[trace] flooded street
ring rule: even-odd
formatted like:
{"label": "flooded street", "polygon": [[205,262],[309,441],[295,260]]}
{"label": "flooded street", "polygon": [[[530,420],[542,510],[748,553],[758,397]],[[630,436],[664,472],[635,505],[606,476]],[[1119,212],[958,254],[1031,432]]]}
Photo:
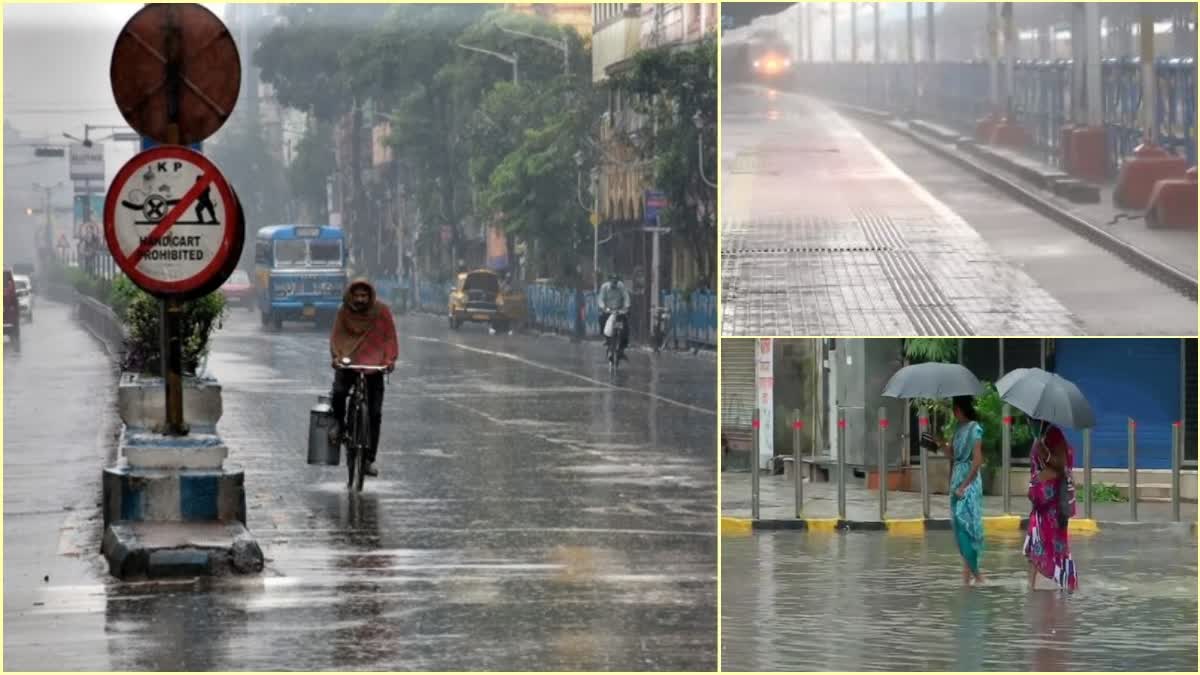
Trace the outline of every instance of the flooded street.
{"label": "flooded street", "polygon": [[[89,359],[103,358],[99,348],[71,322],[65,308],[50,305],[27,331],[23,354],[6,354],[6,395],[6,428],[12,441],[6,443],[6,548],[23,556],[6,555],[6,669],[220,670],[299,669],[451,670],[598,669],[713,670],[716,666],[716,543],[714,365],[712,358],[630,352],[630,363],[610,382],[600,346],[532,336],[492,336],[476,326],[451,334],[440,317],[399,316],[400,361],[385,395],[379,478],[368,479],[363,495],[347,494],[344,468],[306,465],[308,410],[331,383],[326,332],[291,325],[276,335],[261,328],[256,315],[235,309],[215,339],[209,367],[224,387],[224,415],[218,427],[231,450],[228,462],[246,469],[248,525],[267,555],[267,570],[259,577],[120,584],[109,578],[98,555],[101,448],[80,448],[81,461],[62,468],[72,480],[57,480],[49,463],[29,473],[37,489],[12,488],[22,462],[46,458],[46,448],[70,445],[72,428],[40,424],[56,394],[43,379],[56,369],[39,337],[59,333]],[[107,397],[57,399],[85,429],[114,414]],[[100,366],[70,375],[110,383],[112,374]]]}
{"label": "flooded street", "polygon": [[1111,534],[1072,538],[1073,556],[1080,570],[1080,591],[1070,596],[1060,595],[1044,577],[1037,592],[1029,593],[1019,534],[988,538],[982,566],[989,582],[982,588],[964,589],[960,577],[961,564],[950,532],[931,532],[922,537],[887,536],[881,533],[830,534],[783,532],[723,538],[723,668],[728,671],[846,670],[935,671],[1195,670],[1197,665],[1197,589],[1196,542],[1194,536]]}

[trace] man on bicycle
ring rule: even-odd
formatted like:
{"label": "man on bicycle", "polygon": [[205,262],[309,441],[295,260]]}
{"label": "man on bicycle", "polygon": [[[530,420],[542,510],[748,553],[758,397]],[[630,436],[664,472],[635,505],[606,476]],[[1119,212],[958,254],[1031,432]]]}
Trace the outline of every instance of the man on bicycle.
{"label": "man on bicycle", "polygon": [[[339,443],[346,416],[346,403],[349,391],[355,380],[355,372],[341,368],[343,358],[349,358],[352,365],[385,367],[388,373],[393,371],[398,354],[398,339],[392,315],[388,307],[377,301],[375,289],[367,280],[361,279],[351,283],[344,294],[343,303],[337,314],[330,339],[331,356],[335,370],[332,401],[335,424],[333,435]],[[366,397],[370,420],[370,446],[365,473],[371,476],[379,475],[375,464],[381,429],[384,388],[384,374],[379,372],[366,374]]]}
{"label": "man on bicycle", "polygon": [[[609,281],[603,284],[599,292],[598,302],[600,313],[600,327],[602,335],[609,318],[614,312],[621,311],[628,312],[631,307],[631,298],[618,273],[614,272],[609,275]],[[628,344],[628,322],[620,334],[619,351],[623,360],[625,357],[624,352]]]}

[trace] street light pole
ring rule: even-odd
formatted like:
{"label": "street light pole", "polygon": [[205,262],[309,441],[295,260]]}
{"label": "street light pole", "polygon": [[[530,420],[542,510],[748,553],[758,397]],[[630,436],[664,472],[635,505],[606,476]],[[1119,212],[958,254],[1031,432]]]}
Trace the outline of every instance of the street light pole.
{"label": "street light pole", "polygon": [[519,84],[519,73],[518,56],[515,52],[510,55],[507,55],[497,52],[467,45],[456,43],[457,47],[470,51],[481,53],[511,64],[513,77],[513,85]]}
{"label": "street light pole", "polygon": [[520,31],[510,29],[500,26],[496,26],[503,32],[541,42],[551,46],[563,52],[563,75],[569,75],[569,43],[565,38],[561,40],[556,40]]}
{"label": "street light pole", "polygon": [[698,164],[700,176],[705,184],[710,188],[717,189],[718,185],[708,180],[704,172],[703,138],[702,134],[703,130],[703,118],[700,111],[696,111],[692,119],[697,132],[698,150]]}

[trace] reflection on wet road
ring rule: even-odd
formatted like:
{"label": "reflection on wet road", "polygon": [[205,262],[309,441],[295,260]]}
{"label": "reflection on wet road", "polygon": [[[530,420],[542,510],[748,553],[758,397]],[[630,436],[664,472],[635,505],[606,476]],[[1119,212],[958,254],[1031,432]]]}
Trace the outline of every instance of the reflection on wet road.
{"label": "reflection on wet road", "polygon": [[[263,576],[165,584],[113,584],[107,579],[55,596],[40,609],[45,619],[80,628],[79,646],[57,645],[64,668],[217,670],[302,669],[450,670],[601,669],[713,670],[716,666],[715,364],[713,359],[632,354],[630,367],[611,382],[598,347],[526,336],[492,336],[470,327],[451,335],[440,320],[401,316],[401,360],[387,390],[379,478],[369,480],[362,496],[346,493],[344,467],[309,467],[305,462],[309,409],[331,384],[326,333],[288,326],[282,334],[264,333],[253,316],[236,312],[216,339],[209,367],[223,384],[225,413],[219,428],[231,450],[230,462],[245,467],[249,526],[269,559]],[[5,653],[8,668],[47,667],[43,654],[30,649]],[[105,617],[99,634],[88,620],[99,611]]]}
{"label": "reflection on wet road", "polygon": [[979,671],[1149,670],[1196,671],[1197,662],[1197,553],[1195,536],[1105,534],[1071,541],[1081,573],[1081,591],[1068,597],[1059,593],[1043,578],[1037,592],[1029,593],[1018,533],[988,539],[983,568],[989,582],[983,588],[963,589],[960,577],[961,564],[949,532],[933,532],[913,538],[870,533],[832,534],[784,532],[723,539],[722,597],[723,667],[726,671],[799,670]]}

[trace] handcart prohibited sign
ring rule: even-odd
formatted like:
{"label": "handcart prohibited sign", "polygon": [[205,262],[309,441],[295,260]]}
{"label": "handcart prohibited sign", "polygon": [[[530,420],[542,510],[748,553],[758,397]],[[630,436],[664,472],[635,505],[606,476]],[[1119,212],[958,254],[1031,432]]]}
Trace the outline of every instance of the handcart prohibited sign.
{"label": "handcart prohibited sign", "polygon": [[216,167],[203,155],[182,146],[161,146],[138,154],[118,172],[107,195],[104,212],[105,237],[110,251],[121,270],[138,286],[156,296],[196,296],[215,290],[233,270],[229,259],[239,257],[244,231],[241,209],[234,191]]}

